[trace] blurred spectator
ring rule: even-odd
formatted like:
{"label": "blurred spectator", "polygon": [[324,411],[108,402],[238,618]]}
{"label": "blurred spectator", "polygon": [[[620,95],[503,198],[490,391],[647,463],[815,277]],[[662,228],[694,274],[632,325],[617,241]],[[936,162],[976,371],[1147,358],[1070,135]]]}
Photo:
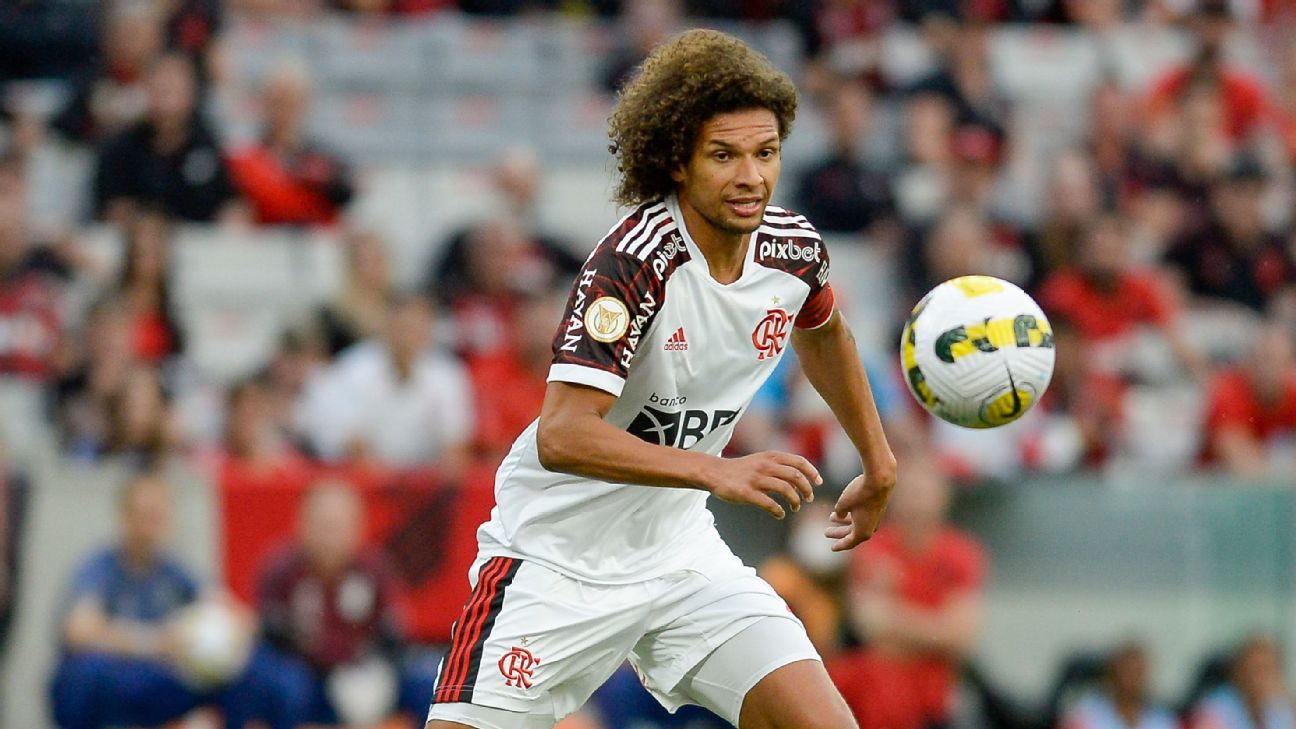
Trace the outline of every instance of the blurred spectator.
{"label": "blurred spectator", "polygon": [[235,184],[251,208],[254,221],[262,225],[330,225],[336,223],[341,212],[355,194],[350,171],[340,159],[324,150],[305,136],[304,125],[313,94],[310,73],[302,64],[290,63],[275,67],[266,81],[260,97],[266,125],[260,143],[235,151],[229,159],[230,174]]}
{"label": "blurred spectator", "polygon": [[1145,648],[1138,642],[1128,642],[1117,648],[1107,659],[1100,686],[1082,696],[1070,709],[1062,719],[1059,729],[1177,729],[1179,724],[1170,712],[1153,702],[1150,695],[1148,661]]}
{"label": "blurred spectator", "polygon": [[887,25],[893,21],[896,3],[873,0],[832,0],[828,2],[814,4],[810,30],[806,34],[805,50],[812,61],[806,73],[805,84],[810,91],[818,95],[829,95],[834,92],[833,81],[839,78],[848,78],[861,83],[878,84],[882,59],[882,37]]}
{"label": "blurred spectator", "polygon": [[160,465],[164,458],[178,448],[182,440],[159,370],[137,364],[129,371],[121,385],[109,398],[107,406],[109,418],[106,442],[102,444],[100,455],[122,457],[140,467],[149,468]]}
{"label": "blurred spectator", "polygon": [[1189,343],[1180,323],[1176,304],[1154,272],[1136,270],[1130,265],[1126,229],[1123,219],[1111,213],[1091,218],[1081,233],[1081,246],[1072,259],[1075,263],[1046,278],[1039,288],[1039,301],[1046,311],[1070,321],[1081,338],[1080,348],[1101,350],[1100,359],[1105,358],[1119,368],[1129,349],[1130,339],[1141,325],[1152,327],[1163,336],[1186,371],[1199,378],[1205,378],[1205,366],[1200,354]]}
{"label": "blurred spectator", "polygon": [[1238,303],[1263,312],[1271,299],[1296,283],[1296,263],[1281,238],[1266,230],[1262,206],[1267,177],[1258,163],[1248,158],[1240,158],[1231,168],[1227,177],[1212,188],[1210,198],[1211,217],[1205,228],[1190,233],[1175,244],[1166,254],[1166,262],[1183,277],[1187,286],[1194,294]]}
{"label": "blurred spectator", "polygon": [[1251,74],[1229,66],[1225,59],[1225,44],[1234,28],[1233,13],[1230,0],[1196,0],[1196,9],[1189,19],[1189,28],[1198,45],[1195,54],[1187,64],[1172,68],[1154,81],[1147,102],[1147,109],[1153,123],[1163,123],[1164,114],[1173,114],[1173,107],[1181,103],[1186,96],[1198,92],[1214,96],[1219,102],[1222,112],[1222,125],[1232,143],[1242,143],[1258,131],[1271,114],[1270,103],[1262,82]]}
{"label": "blurred spectator", "polygon": [[125,304],[131,317],[132,340],[135,356],[144,363],[157,364],[170,357],[182,353],[185,345],[183,332],[175,316],[170,291],[170,272],[169,265],[172,242],[172,224],[160,210],[143,208],[131,222],[124,266],[117,293]]}
{"label": "blurred spectator", "polygon": [[995,87],[989,67],[988,50],[989,28],[979,24],[967,23],[957,27],[951,36],[936,49],[942,56],[941,65],[934,73],[916,83],[910,92],[916,96],[933,95],[944,99],[952,105],[956,127],[971,126],[988,130],[1000,139],[1004,138],[1010,111],[1008,102]]}
{"label": "blurred spectator", "polygon": [[297,542],[271,558],[260,578],[258,600],[264,638],[278,651],[290,657],[299,665],[289,673],[293,693],[310,697],[307,720],[316,723],[372,726],[390,716],[396,708],[418,722],[424,717],[436,680],[432,674],[406,670],[401,657],[405,642],[399,610],[397,577],[382,554],[362,546],[363,506],[353,487],[343,482],[323,481],[305,495],[300,511]]}
{"label": "blurred spectator", "polygon": [[69,455],[87,460],[97,458],[105,448],[109,438],[112,403],[116,393],[122,390],[136,362],[132,321],[129,309],[123,300],[114,296],[105,296],[91,308],[85,325],[79,334],[73,360],[60,372],[54,388],[56,418],[61,431],[64,448]]}
{"label": "blurred spectator", "polygon": [[328,355],[323,338],[311,327],[298,326],[285,330],[280,337],[277,348],[259,379],[264,383],[270,417],[277,431],[286,438],[301,445],[305,445],[297,428],[298,411],[307,383],[320,374],[328,363]]}
{"label": "blurred spectator", "polygon": [[1221,372],[1211,384],[1207,398],[1206,429],[1204,443],[1206,461],[1239,476],[1275,475],[1289,473],[1296,462],[1296,351],[1290,331],[1281,325],[1269,324],[1261,329],[1254,341],[1254,348],[1243,365]]}
{"label": "blurred spectator", "polygon": [[555,291],[520,301],[513,314],[506,348],[497,354],[470,359],[467,366],[474,392],[476,432],[474,442],[477,455],[486,462],[497,463],[507,454],[514,441],[539,415],[547,387],[548,372],[553,356],[553,340],[565,306],[566,291]]}
{"label": "blurred spectator", "polygon": [[1028,243],[1035,276],[1046,276],[1067,267],[1076,261],[1082,238],[1091,221],[1100,212],[1103,202],[1097,171],[1093,160],[1082,152],[1073,150],[1058,155],[1053,161],[1048,187],[1048,195],[1044,218]]}
{"label": "blurred spectator", "polygon": [[1233,656],[1229,669],[1229,681],[1208,694],[1193,708],[1188,725],[1192,729],[1291,729],[1296,723],[1290,699],[1287,695],[1279,651],[1273,640],[1265,636],[1256,636],[1244,641]]}
{"label": "blurred spectator", "polygon": [[371,231],[351,231],[346,238],[347,277],[343,287],[337,296],[322,307],[319,316],[321,328],[330,355],[335,356],[357,341],[380,335],[385,322],[389,300],[393,292],[390,267],[384,240],[378,233]]}
{"label": "blurred spectator", "polygon": [[621,36],[605,61],[602,72],[602,89],[609,93],[616,93],[634,74],[651,49],[685,28],[684,7],[681,0],[624,0],[618,20],[618,28]]}
{"label": "blurred spectator", "polygon": [[[126,725],[158,725],[177,719],[201,705],[219,706],[230,729],[240,729],[255,717],[276,729],[294,729],[296,717],[278,679],[279,671],[258,656],[252,659],[243,673],[223,687],[201,692],[182,681],[178,667],[185,651],[178,620],[186,608],[200,599],[200,586],[190,572],[164,550],[171,526],[171,504],[167,484],[151,476],[139,476],[124,488],[119,500],[120,543],[92,555],[73,577],[61,629],[63,651],[51,688],[54,718],[62,729],[90,729]],[[240,630],[251,631],[252,619],[245,611]]]}
{"label": "blurred spectator", "polygon": [[228,396],[223,452],[218,465],[218,482],[223,485],[249,485],[269,489],[291,489],[304,487],[312,474],[311,464],[292,446],[275,422],[270,394],[264,383],[257,380],[247,380],[232,387]]}
{"label": "blurred spectator", "polygon": [[564,284],[579,272],[583,259],[573,254],[563,240],[546,234],[541,228],[538,203],[542,181],[538,160],[530,150],[514,149],[502,154],[491,171],[491,183],[504,208],[498,215],[454,233],[444,245],[444,253],[428,274],[428,291],[438,302],[454,304],[465,295],[480,294],[497,299],[506,299],[518,291],[533,293],[550,288],[557,283]]}
{"label": "blurred spectator", "polygon": [[904,461],[901,482],[893,494],[886,521],[866,546],[853,553],[848,590],[849,618],[867,646],[829,661],[829,671],[862,729],[919,729],[947,725],[951,717],[956,671],[975,640],[980,620],[980,605],[986,558],[979,544],[945,522],[951,486],[931,462],[918,456]]}
{"label": "blurred spectator", "polygon": [[106,142],[100,152],[95,179],[95,209],[100,219],[126,225],[140,206],[157,206],[176,219],[193,222],[229,221],[238,219],[244,214],[236,199],[217,137],[201,118],[197,96],[197,84],[191,60],[181,54],[166,54],[150,68],[147,81],[149,96],[146,118]]}
{"label": "blurred spectator", "polygon": [[907,223],[925,223],[938,216],[947,197],[951,170],[955,162],[953,142],[954,136],[954,112],[950,103],[937,95],[921,95],[912,99],[907,106],[904,126],[906,162],[894,181],[898,210]]}
{"label": "blurred spectator", "polygon": [[[1114,205],[1124,191],[1134,164],[1137,121],[1133,112],[1131,101],[1117,79],[1105,76],[1089,96],[1088,137],[1085,150],[1099,179],[1100,195],[1098,202]],[[1075,175],[1075,167],[1064,170],[1062,161],[1054,161],[1053,186],[1066,182],[1074,183],[1079,181],[1075,176],[1059,179],[1062,174]],[[1054,197],[1050,202],[1055,206],[1064,200]],[[1052,186],[1049,194],[1054,195],[1059,191]]]}
{"label": "blurred spectator", "polygon": [[1126,392],[1129,386],[1123,375],[1099,363],[1101,353],[1084,346],[1085,339],[1078,327],[1060,312],[1050,311],[1050,323],[1053,329],[1055,351],[1068,353],[1056,358],[1052,378],[1037,408],[1051,428],[1039,428],[1040,435],[1051,431],[1058,440],[1058,451],[1073,451],[1072,455],[1061,452],[1052,471],[1063,471],[1075,466],[1097,467],[1103,464],[1116,450],[1122,431]]}
{"label": "blurred spectator", "polygon": [[156,3],[127,0],[107,3],[101,45],[100,59],[93,72],[77,82],[66,105],[50,122],[50,127],[69,140],[94,146],[143,119],[148,108],[147,73],[163,48],[164,38],[163,20]]}
{"label": "blurred spectator", "polygon": [[59,279],[67,276],[70,270],[53,248],[35,243],[27,227],[25,206],[26,200],[23,167],[18,157],[7,155],[0,158],[0,375],[19,376],[39,381],[47,379],[52,373],[55,348],[63,328],[62,298],[63,290]]}
{"label": "blurred spectator", "polygon": [[1014,247],[1001,245],[993,239],[991,223],[984,214],[968,206],[957,206],[947,210],[924,236],[920,231],[913,255],[905,256],[902,263],[912,287],[908,300],[915,301],[937,284],[954,277],[971,274],[986,274],[1017,282],[1024,281],[1029,266],[1024,254]]}
{"label": "blurred spectator", "polygon": [[838,83],[828,103],[833,145],[828,157],[815,165],[802,176],[796,196],[798,209],[812,221],[819,230],[827,232],[864,233],[870,238],[892,240],[896,234],[895,207],[888,176],[865,167],[861,161],[860,146],[869,128],[872,101],[864,86],[855,83]]}
{"label": "blurred spectator", "polygon": [[498,354],[507,344],[505,334],[517,300],[520,296],[546,291],[573,275],[569,267],[575,257],[561,249],[546,247],[539,239],[531,237],[511,216],[500,216],[478,225],[451,244],[434,275],[433,290],[438,300],[446,303],[454,318],[456,348],[468,358]]}
{"label": "blurred spectator", "polygon": [[449,478],[461,472],[467,461],[472,431],[473,406],[469,381],[460,363],[432,347],[435,316],[429,302],[418,296],[406,295],[392,298],[383,337],[357,343],[308,383],[298,413],[300,427],[319,456],[328,461],[351,460],[373,460],[390,466],[407,467],[435,463]]}

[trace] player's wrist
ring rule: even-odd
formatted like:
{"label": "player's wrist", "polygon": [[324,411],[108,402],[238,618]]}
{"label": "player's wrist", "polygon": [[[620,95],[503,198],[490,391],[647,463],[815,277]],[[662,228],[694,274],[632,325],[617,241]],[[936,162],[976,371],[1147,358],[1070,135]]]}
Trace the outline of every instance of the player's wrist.
{"label": "player's wrist", "polygon": [[706,454],[685,451],[686,474],[685,480],[692,487],[713,494],[721,480],[717,474],[717,467],[723,463],[723,458]]}

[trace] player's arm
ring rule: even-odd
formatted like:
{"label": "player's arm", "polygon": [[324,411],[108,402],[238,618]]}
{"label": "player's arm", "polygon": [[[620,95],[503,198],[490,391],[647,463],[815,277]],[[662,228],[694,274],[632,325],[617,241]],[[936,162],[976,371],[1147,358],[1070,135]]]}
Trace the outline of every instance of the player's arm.
{"label": "player's arm", "polygon": [[792,341],[804,373],[811,384],[826,402],[860,455],[864,473],[849,484],[837,502],[827,535],[834,540],[833,551],[848,550],[868,539],[877,528],[896,480],[896,462],[883,430],[881,421],[853,335],[840,311],[833,310],[824,324],[814,328],[798,328],[793,332]]}
{"label": "player's arm", "polygon": [[84,596],[75,603],[70,611],[64,627],[64,640],[67,647],[75,650],[100,652],[142,658],[159,658],[170,654],[172,639],[166,628],[128,620],[111,618],[106,615],[99,600],[92,596]]}
{"label": "player's arm", "polygon": [[812,500],[812,486],[822,482],[817,470],[803,457],[777,452],[764,452],[734,459],[651,444],[609,423],[604,419],[617,397],[597,388],[554,380],[548,385],[536,436],[540,462],[545,469],[613,482],[672,488],[693,488],[707,491],[726,501],[755,505],[782,519],[786,512],[770,495],[780,495],[794,511],[799,509],[802,499]]}
{"label": "player's arm", "polygon": [[858,629],[871,640],[901,645],[912,650],[938,652],[955,658],[965,655],[972,647],[980,626],[981,600],[977,592],[970,590],[950,597],[940,608],[928,609],[902,603],[889,595],[865,594],[857,595],[853,611]]}

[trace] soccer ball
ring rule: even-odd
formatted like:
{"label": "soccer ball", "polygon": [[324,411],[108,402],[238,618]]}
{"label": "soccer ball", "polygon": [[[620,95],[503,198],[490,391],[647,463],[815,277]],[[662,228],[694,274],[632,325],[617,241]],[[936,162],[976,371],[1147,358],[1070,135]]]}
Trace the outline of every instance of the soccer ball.
{"label": "soccer ball", "polygon": [[901,362],[907,384],[914,397],[931,413],[953,424],[971,428],[996,428],[1018,419],[1042,397],[1051,379],[1055,357],[1053,334],[1047,318],[1034,300],[1016,285],[990,276],[972,275],[952,279],[935,287],[914,307],[904,327],[901,340]]}
{"label": "soccer ball", "polygon": [[182,682],[194,690],[203,691],[217,688],[235,679],[247,665],[252,647],[252,637],[248,628],[231,606],[214,600],[202,600],[187,607],[177,616],[175,626],[179,644],[179,654],[177,658],[177,669]]}

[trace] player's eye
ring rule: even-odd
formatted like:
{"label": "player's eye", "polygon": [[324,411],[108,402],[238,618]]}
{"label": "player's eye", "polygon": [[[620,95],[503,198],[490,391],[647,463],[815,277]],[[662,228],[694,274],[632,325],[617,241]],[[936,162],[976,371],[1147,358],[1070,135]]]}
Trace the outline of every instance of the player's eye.
{"label": "player's eye", "polygon": [[718,151],[713,154],[713,158],[717,161],[722,162],[728,161],[730,158],[730,153],[723,151]]}
{"label": "player's eye", "polygon": [[761,158],[766,160],[771,159],[777,156],[777,150],[770,148],[766,148],[761,150],[760,154]]}

